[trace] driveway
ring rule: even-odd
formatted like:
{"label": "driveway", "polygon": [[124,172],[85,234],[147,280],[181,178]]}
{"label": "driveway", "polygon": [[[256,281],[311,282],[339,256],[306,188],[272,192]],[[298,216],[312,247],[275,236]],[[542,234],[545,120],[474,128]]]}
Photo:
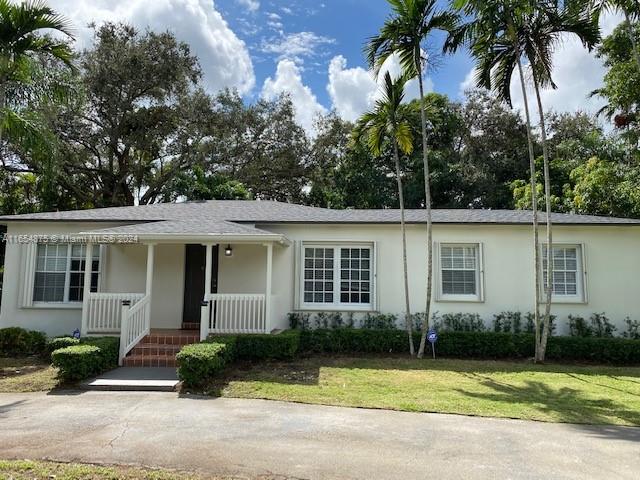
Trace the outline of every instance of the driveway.
{"label": "driveway", "polygon": [[173,393],[73,392],[68,394],[0,394],[0,458],[45,458],[67,461],[119,463],[156,466],[221,474],[257,475],[270,473],[312,479],[485,479],[490,478],[535,479],[636,478],[640,469],[640,428],[597,427],[479,418],[449,415],[409,413],[306,405],[243,399],[180,397]]}

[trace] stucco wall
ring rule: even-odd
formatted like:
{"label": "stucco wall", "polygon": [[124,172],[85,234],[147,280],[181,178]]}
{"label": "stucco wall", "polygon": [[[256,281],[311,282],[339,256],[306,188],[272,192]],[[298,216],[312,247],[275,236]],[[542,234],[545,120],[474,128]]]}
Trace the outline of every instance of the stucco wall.
{"label": "stucco wall", "polygon": [[[584,244],[587,299],[585,303],[554,304],[552,312],[558,316],[559,332],[565,332],[566,316],[571,313],[587,317],[594,312],[603,312],[622,329],[624,317],[640,318],[640,227],[555,226],[554,243]],[[435,225],[433,241],[481,243],[483,247],[484,281],[484,300],[480,302],[453,302],[433,301],[433,311],[479,313],[489,325],[494,314],[506,310],[531,311],[533,302],[533,266],[530,226],[451,226]],[[286,235],[294,243],[290,246],[273,246],[273,326],[279,328],[288,327],[286,315],[295,308],[294,295],[296,272],[295,253],[301,242],[328,241],[340,243],[344,241],[375,242],[377,249],[377,309],[385,313],[401,313],[404,309],[399,226],[388,225],[348,226],[326,225],[258,225],[258,227]],[[7,249],[4,290],[0,315],[0,326],[17,325],[46,331],[50,335],[68,333],[79,327],[81,312],[78,305],[74,308],[19,308],[20,257],[18,244],[8,244]],[[160,245],[156,249],[153,296],[152,326],[156,328],[178,328],[181,322],[184,284],[184,245]],[[232,244],[234,256],[225,258],[221,244],[219,260],[219,293],[262,293],[265,289],[266,263],[266,247],[262,245],[246,245]],[[146,245],[110,245],[104,258],[102,290],[111,292],[144,291],[146,256]],[[426,276],[426,234],[424,226],[408,225],[408,246],[411,305],[414,312],[424,311]],[[89,224],[68,224],[23,223],[10,225],[8,233],[71,233],[97,227]]]}
{"label": "stucco wall", "polygon": [[[572,313],[587,317],[594,312],[604,312],[622,331],[624,317],[640,318],[640,227],[558,226],[554,229],[554,243],[584,244],[587,302],[570,304],[554,303],[552,313],[558,316],[558,332],[566,333],[566,316]],[[495,313],[508,310],[526,312],[533,310],[533,257],[530,226],[468,225],[434,225],[434,242],[458,242],[481,243],[483,247],[484,280],[484,302],[459,302],[433,301],[432,310],[441,313],[467,312],[480,314],[489,326]],[[290,239],[297,242],[330,241],[350,241],[375,242],[377,247],[377,300],[378,310],[385,313],[401,313],[404,309],[401,254],[401,238],[398,226],[384,226],[286,225],[276,226],[270,225],[269,230],[285,234]],[[411,305],[413,312],[424,312],[426,295],[426,226],[408,225],[408,255]],[[292,273],[290,278],[278,275],[274,283],[283,282],[282,297],[279,301],[279,315],[285,315],[286,307],[294,309],[293,266],[296,248],[290,248],[280,253],[278,268],[283,272],[288,264]]]}
{"label": "stucco wall", "polygon": [[[0,327],[17,325],[25,328],[43,331],[49,335],[69,334],[81,326],[81,304],[37,305],[31,308],[22,308],[19,298],[22,278],[21,244],[8,243],[7,248],[4,283],[0,313]],[[184,278],[184,245],[156,245],[155,264],[153,281],[152,326],[156,328],[180,328],[182,317]],[[120,245],[114,244],[105,247],[101,269],[101,291],[117,293],[122,292],[145,292],[147,245]],[[97,228],[108,228],[109,224],[89,224],[81,223],[57,224],[37,223],[23,223],[11,225],[8,230],[8,235],[37,234],[47,235],[58,234],[70,234]]]}

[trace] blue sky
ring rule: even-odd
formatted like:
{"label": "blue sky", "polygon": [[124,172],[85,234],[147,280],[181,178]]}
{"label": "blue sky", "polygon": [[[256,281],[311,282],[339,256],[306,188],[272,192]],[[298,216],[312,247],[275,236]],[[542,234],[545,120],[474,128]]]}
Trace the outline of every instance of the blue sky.
{"label": "blue sky", "polygon": [[[353,121],[374,104],[379,87],[364,63],[362,47],[367,38],[375,34],[391,12],[385,0],[57,0],[47,0],[54,9],[69,18],[76,28],[76,48],[90,48],[93,37],[92,30],[86,26],[91,22],[99,25],[106,21],[129,23],[141,30],[172,31],[178,39],[188,43],[200,60],[205,88],[213,94],[223,88],[237,89],[249,103],[260,98],[272,99],[283,93],[290,95],[296,109],[296,119],[313,136],[314,119],[334,109],[343,119]],[[554,56],[554,79],[559,88],[543,92],[544,108],[559,111],[582,110],[594,113],[602,104],[602,100],[588,97],[589,93],[600,86],[604,70],[602,63],[572,38],[563,38]],[[455,100],[461,99],[461,91],[471,86],[472,62],[464,52],[438,59],[438,69],[427,72],[426,87],[448,95]],[[511,84],[515,109],[521,109],[522,103],[518,78],[515,74]],[[602,18],[601,28],[606,36],[621,18],[609,15]],[[426,48],[430,52],[440,52],[443,37],[435,34]],[[418,95],[415,82],[407,87],[407,98],[414,98]],[[384,67],[395,74],[400,68],[393,59]]]}
{"label": "blue sky", "polygon": [[[237,0],[217,0],[218,8],[237,35],[246,43],[253,62],[257,85],[262,85],[265,79],[272,76],[280,55],[263,51],[271,41],[301,32],[311,32],[326,40],[303,59],[301,71],[303,82],[311,88],[322,105],[330,110],[331,102],[327,89],[327,74],[330,60],[337,55],[345,57],[349,67],[366,66],[362,51],[363,43],[378,30],[391,12],[386,0],[325,0],[321,2],[306,0],[295,2],[284,0],[261,0],[257,9],[252,11]],[[439,68],[429,73],[436,91],[458,98],[461,84],[473,64],[464,52],[438,60]],[[435,50],[442,41],[443,35],[434,35],[431,47]],[[254,96],[260,92],[252,92]]]}

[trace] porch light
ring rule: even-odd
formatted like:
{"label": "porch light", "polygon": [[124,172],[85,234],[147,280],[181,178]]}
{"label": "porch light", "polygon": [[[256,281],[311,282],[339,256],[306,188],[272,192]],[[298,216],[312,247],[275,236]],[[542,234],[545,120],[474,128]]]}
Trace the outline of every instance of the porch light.
{"label": "porch light", "polygon": [[230,257],[232,256],[233,251],[231,245],[227,245],[224,252],[225,256]]}

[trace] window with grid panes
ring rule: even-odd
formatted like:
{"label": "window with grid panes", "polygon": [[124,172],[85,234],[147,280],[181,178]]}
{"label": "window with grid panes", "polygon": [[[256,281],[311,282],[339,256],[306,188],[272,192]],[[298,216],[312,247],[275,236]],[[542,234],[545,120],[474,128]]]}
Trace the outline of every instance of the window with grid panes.
{"label": "window with grid panes", "polygon": [[[74,244],[39,244],[37,250],[33,298],[34,302],[49,302],[53,303],[72,302],[81,302],[83,298],[85,265],[86,261],[85,257],[86,249],[84,245]],[[98,287],[99,271],[99,248],[94,247],[91,269],[91,291],[96,292]]]}
{"label": "window with grid panes", "polygon": [[[554,245],[552,258],[553,264],[553,279],[552,283],[553,295],[566,298],[571,297],[583,297],[582,280],[581,250],[579,246],[575,245],[567,246],[558,246]],[[543,284],[543,290],[547,283],[548,271],[548,256],[547,247],[543,246],[542,250]]]}
{"label": "window with grid panes", "polygon": [[480,298],[479,287],[479,280],[480,276],[479,269],[479,244],[464,245],[458,244],[441,244],[440,249],[440,285],[441,297],[444,299],[455,299],[455,298],[476,300]]}
{"label": "window with grid panes", "polygon": [[372,304],[373,278],[373,248],[369,246],[355,246],[337,245],[311,246],[303,245],[302,300],[304,305],[343,308],[366,308]]}

